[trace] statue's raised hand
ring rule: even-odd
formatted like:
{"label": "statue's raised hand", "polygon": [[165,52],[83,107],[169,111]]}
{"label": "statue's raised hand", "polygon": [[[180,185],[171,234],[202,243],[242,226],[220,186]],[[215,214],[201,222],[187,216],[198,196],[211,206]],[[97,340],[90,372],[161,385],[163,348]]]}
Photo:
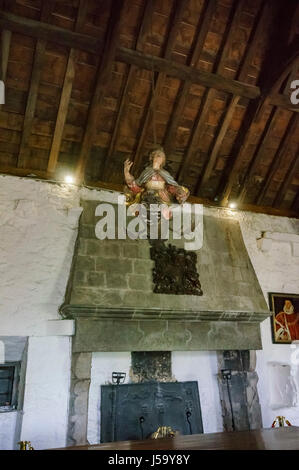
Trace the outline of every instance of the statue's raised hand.
{"label": "statue's raised hand", "polygon": [[133,162],[128,159],[127,158],[124,162],[124,173],[125,179],[127,183],[127,184],[131,182],[134,178],[130,173],[130,170],[133,164]]}
{"label": "statue's raised hand", "polygon": [[132,168],[133,162],[128,159],[127,158],[124,162],[124,171],[129,173],[130,171],[131,166]]}

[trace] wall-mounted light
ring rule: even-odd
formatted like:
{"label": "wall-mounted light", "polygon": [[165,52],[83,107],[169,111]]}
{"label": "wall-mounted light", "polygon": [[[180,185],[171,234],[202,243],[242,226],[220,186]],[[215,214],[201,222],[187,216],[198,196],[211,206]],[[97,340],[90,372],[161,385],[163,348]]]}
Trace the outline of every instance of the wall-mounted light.
{"label": "wall-mounted light", "polygon": [[66,175],[64,178],[65,183],[70,184],[74,184],[75,181],[73,176],[71,175]]}

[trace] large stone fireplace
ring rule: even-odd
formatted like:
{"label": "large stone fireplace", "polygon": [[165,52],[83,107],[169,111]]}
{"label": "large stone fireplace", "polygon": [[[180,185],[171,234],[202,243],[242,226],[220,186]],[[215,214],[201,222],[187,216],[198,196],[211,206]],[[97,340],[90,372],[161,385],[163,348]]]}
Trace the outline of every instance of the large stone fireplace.
{"label": "large stone fireplace", "polygon": [[[98,220],[95,214],[97,201],[82,201],[83,209],[73,264],[65,301],[60,310],[63,318],[75,318],[76,330],[72,347],[72,374],[69,415],[68,444],[81,444],[87,442],[88,432],[93,433],[95,442],[107,436],[114,440],[101,413],[103,394],[100,387],[122,387],[122,385],[111,385],[113,371],[126,371],[126,388],[130,384],[138,384],[145,391],[148,383],[152,404],[157,393],[156,384],[163,383],[165,390],[171,384],[196,380],[204,391],[204,380],[216,380],[219,388],[217,400],[221,405],[224,429],[248,429],[261,426],[260,408],[256,391],[257,377],[255,371],[254,350],[261,349],[260,322],[270,315],[244,244],[238,222],[233,217],[219,218],[203,214],[203,247],[196,252],[197,257],[196,266],[203,295],[154,293],[152,261],[150,251],[151,246],[148,240],[100,240],[95,237],[95,226]],[[189,376],[182,374],[181,369],[172,370],[179,351],[185,358],[186,367],[190,367],[190,358],[194,358]],[[213,366],[205,361],[205,375],[200,370],[196,376],[197,367],[201,367],[197,354],[213,350]],[[209,397],[199,392],[199,416],[208,403]],[[182,413],[186,417],[186,398],[182,392],[180,398]],[[154,414],[154,406],[144,402],[140,406],[149,413]],[[182,247],[182,240],[169,240],[173,246]],[[160,398],[160,409],[167,409],[167,403]],[[136,353],[142,353],[143,361],[137,360]],[[159,354],[153,361],[152,352]],[[185,380],[180,380],[180,373]]]}

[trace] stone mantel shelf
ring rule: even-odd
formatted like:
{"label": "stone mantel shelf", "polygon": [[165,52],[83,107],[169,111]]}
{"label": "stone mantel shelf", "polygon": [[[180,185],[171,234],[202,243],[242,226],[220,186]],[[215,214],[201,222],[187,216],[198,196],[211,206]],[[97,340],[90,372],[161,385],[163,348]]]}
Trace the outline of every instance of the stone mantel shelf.
{"label": "stone mantel shelf", "polygon": [[170,309],[146,308],[140,308],[136,309],[128,307],[117,307],[117,308],[83,305],[65,304],[60,309],[61,316],[65,319],[73,319],[87,317],[102,320],[116,320],[120,321],[125,320],[166,320],[196,322],[215,322],[219,321],[250,322],[260,323],[271,315],[270,310],[265,310],[256,312],[248,311],[217,311],[213,310],[205,311],[176,310]]}

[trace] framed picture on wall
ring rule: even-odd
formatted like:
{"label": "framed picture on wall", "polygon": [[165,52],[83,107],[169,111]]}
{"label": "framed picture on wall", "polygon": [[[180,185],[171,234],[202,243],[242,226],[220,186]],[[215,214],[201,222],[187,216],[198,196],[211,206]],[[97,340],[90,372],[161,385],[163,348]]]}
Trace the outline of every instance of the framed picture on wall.
{"label": "framed picture on wall", "polygon": [[269,293],[269,302],[272,313],[272,333],[273,343],[280,344],[289,344],[295,340],[299,340],[299,295],[297,294]]}

